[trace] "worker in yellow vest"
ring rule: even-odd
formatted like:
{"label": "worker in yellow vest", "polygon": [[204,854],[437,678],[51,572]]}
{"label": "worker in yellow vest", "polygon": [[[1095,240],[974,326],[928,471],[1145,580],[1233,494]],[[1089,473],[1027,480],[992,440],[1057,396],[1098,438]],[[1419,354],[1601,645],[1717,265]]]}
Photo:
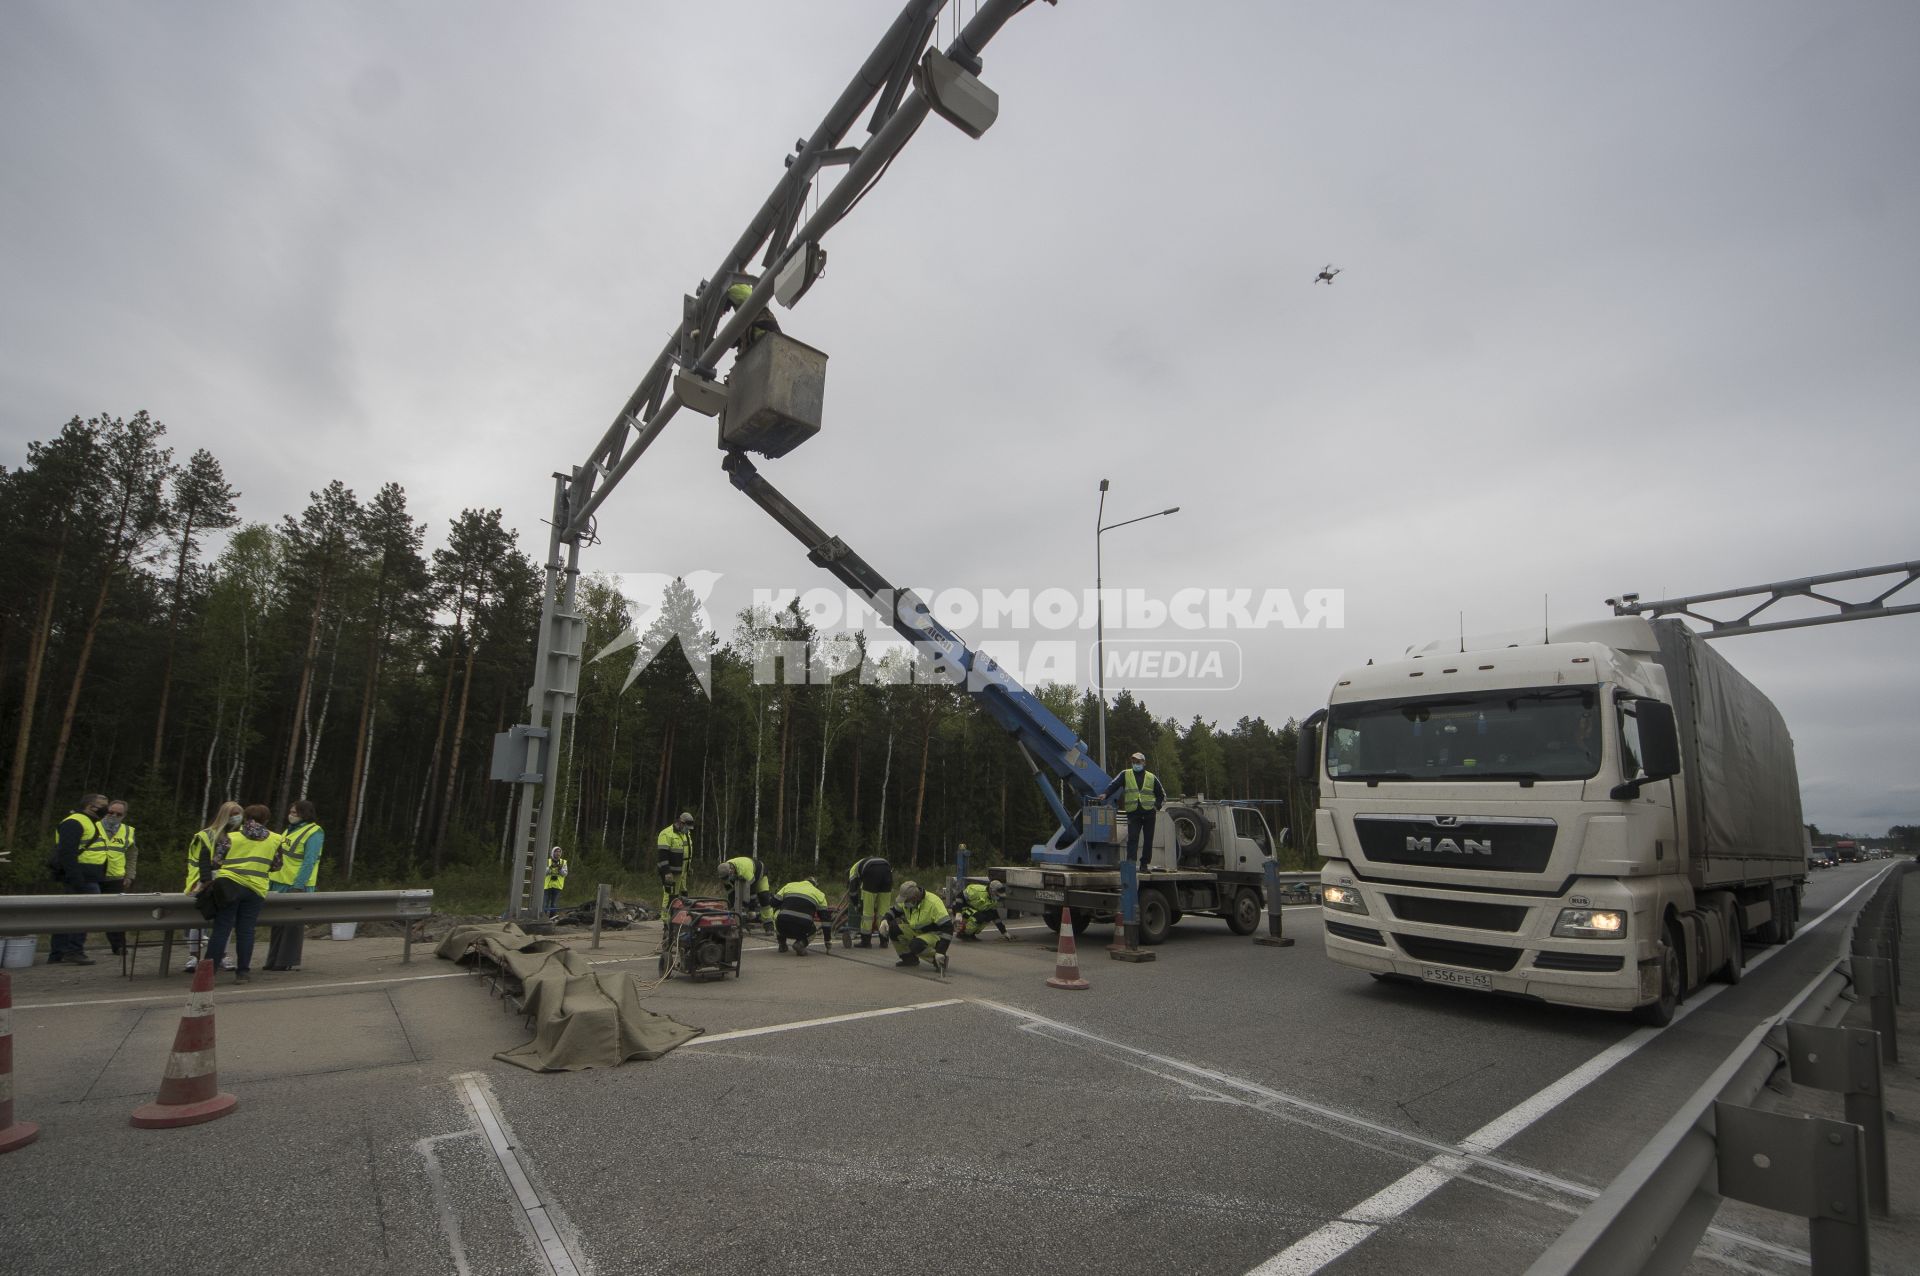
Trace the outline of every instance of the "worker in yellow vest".
{"label": "worker in yellow vest", "polygon": [[[54,849],[47,868],[68,893],[99,893],[105,872],[107,855],[101,840],[99,821],[108,808],[108,798],[102,794],[86,794],[78,809],[64,818],[57,828]],[[84,949],[86,936],[84,932],[54,934],[51,941],[49,963],[94,964]]]}
{"label": "worker in yellow vest", "polygon": [[1157,810],[1165,805],[1167,798],[1162,782],[1147,768],[1144,754],[1136,752],[1131,755],[1131,766],[1113,780],[1103,795],[1103,800],[1112,801],[1118,796],[1127,821],[1127,838],[1126,857],[1144,871],[1151,868]]}
{"label": "worker in yellow vest", "polygon": [[257,804],[245,807],[241,829],[228,836],[228,849],[207,889],[215,891],[215,913],[207,959],[218,964],[225,955],[228,938],[235,937],[237,950],[236,983],[249,983],[256,926],[274,872],[283,862],[283,838],[266,827],[270,808]]}
{"label": "worker in yellow vest", "polygon": [[[220,806],[211,822],[192,836],[188,850],[184,893],[197,895],[210,886],[215,872],[226,851],[230,834],[241,826],[243,807],[237,802],[229,800]],[[202,929],[194,928],[187,932],[189,955],[183,969],[190,974],[195,970],[200,959],[205,935]],[[228,957],[228,968],[232,969],[232,958]]]}
{"label": "worker in yellow vest", "polygon": [[565,887],[569,871],[568,863],[559,846],[551,847],[543,882],[543,895],[544,915],[550,917],[556,914],[560,895]]}
{"label": "worker in yellow vest", "polygon": [[756,857],[741,856],[729,859],[719,866],[719,875],[723,886],[728,889],[733,910],[738,914],[743,928],[757,911],[759,920],[771,931],[774,920],[774,898],[762,862]]}
{"label": "worker in yellow vest", "polygon": [[777,907],[775,925],[779,952],[786,952],[790,941],[796,956],[808,956],[808,945],[816,932],[818,920],[828,910],[829,902],[817,879],[808,878],[788,883],[777,892]]}
{"label": "worker in yellow vest", "polygon": [[914,881],[901,883],[896,901],[884,920],[886,933],[898,956],[896,965],[902,967],[918,967],[924,957],[941,974],[945,974],[954,922],[945,905],[935,894],[926,891]]}
{"label": "worker in yellow vest", "polygon": [[[103,894],[122,894],[133,877],[132,869],[137,860],[134,828],[126,822],[129,808],[125,799],[114,799],[109,804],[100,825],[100,841],[105,851],[104,875],[99,886]],[[106,932],[113,955],[123,955],[126,947],[125,932]]]}
{"label": "worker in yellow vest", "polygon": [[[288,810],[281,864],[272,874],[269,886],[270,893],[311,893],[317,889],[317,870],[324,847],[324,832],[317,820],[317,808],[311,800],[301,799],[291,804]],[[272,926],[266,971],[298,971],[303,957],[305,926],[298,922]]]}
{"label": "worker in yellow vest", "polygon": [[688,865],[692,855],[692,831],[694,820],[691,813],[682,811],[673,824],[661,830],[656,840],[657,870],[662,885],[661,908],[664,917],[672,896],[684,888]]}

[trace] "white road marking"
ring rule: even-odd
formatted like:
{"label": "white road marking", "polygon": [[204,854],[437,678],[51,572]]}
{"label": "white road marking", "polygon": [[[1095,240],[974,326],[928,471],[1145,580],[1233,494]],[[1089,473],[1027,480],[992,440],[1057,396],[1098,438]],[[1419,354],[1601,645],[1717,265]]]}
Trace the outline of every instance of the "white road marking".
{"label": "white road marking", "polygon": [[695,1038],[678,1048],[684,1050],[729,1041],[814,1027],[895,1015],[922,1010],[962,1004],[963,998],[951,998],[904,1005],[732,1031]]}
{"label": "white road marking", "polygon": [[485,1075],[477,1073],[465,1073],[453,1077],[506,1175],[539,1249],[544,1271],[554,1276],[585,1276],[586,1268],[574,1256],[557,1227],[553,1207],[536,1192],[518,1157],[510,1131],[492,1096]]}
{"label": "white road marking", "polygon": [[[1442,1153],[1249,1272],[1247,1276],[1309,1276],[1365,1241],[1383,1226],[1399,1218],[1458,1175],[1467,1163],[1458,1154]],[[1485,1157],[1655,1039],[1664,1029],[1641,1027],[1464,1138],[1457,1152],[1475,1158]],[[1880,880],[1891,864],[1799,929],[1796,940],[1838,913],[1853,898]],[[1673,1016],[1676,1023],[1731,986],[1718,983],[1696,993]],[[1826,977],[1825,969],[1775,1018],[1791,1013]],[[1760,966],[1787,946],[1770,947],[1746,966],[1749,971]]]}

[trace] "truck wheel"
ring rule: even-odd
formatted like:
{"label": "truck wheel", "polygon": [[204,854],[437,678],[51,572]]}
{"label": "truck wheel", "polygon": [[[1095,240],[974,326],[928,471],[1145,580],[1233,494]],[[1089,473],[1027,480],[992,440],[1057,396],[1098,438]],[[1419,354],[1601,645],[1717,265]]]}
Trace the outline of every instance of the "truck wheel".
{"label": "truck wheel", "polygon": [[1141,944],[1151,946],[1164,942],[1172,926],[1172,908],[1165,893],[1156,889],[1139,892],[1139,923]]}
{"label": "truck wheel", "polygon": [[1683,972],[1681,958],[1681,938],[1674,924],[1670,922],[1663,933],[1660,948],[1661,972],[1660,993],[1654,1001],[1633,1010],[1633,1019],[1650,1026],[1663,1027],[1671,1022],[1680,1001]]}
{"label": "truck wheel", "polygon": [[1174,830],[1174,841],[1177,859],[1198,854],[1207,848],[1213,830],[1211,825],[1198,809],[1190,807],[1172,807],[1167,813]]}
{"label": "truck wheel", "polygon": [[1263,911],[1262,901],[1259,892],[1249,887],[1242,887],[1237,891],[1224,915],[1231,932],[1240,936],[1253,935],[1259,927]]}

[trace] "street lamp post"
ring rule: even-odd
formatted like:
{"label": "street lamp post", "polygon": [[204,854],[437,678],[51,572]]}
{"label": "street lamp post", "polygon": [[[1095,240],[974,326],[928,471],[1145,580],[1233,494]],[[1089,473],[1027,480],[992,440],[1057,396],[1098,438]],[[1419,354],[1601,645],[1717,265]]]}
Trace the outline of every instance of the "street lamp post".
{"label": "street lamp post", "polygon": [[1170,515],[1179,512],[1180,507],[1176,506],[1109,525],[1104,525],[1104,500],[1109,488],[1109,480],[1102,478],[1099,485],[1100,498],[1096,519],[1096,682],[1098,702],[1098,760],[1103,771],[1107,770],[1107,738],[1106,725],[1107,707],[1104,691],[1104,609],[1103,570],[1100,537],[1106,531],[1154,518]]}

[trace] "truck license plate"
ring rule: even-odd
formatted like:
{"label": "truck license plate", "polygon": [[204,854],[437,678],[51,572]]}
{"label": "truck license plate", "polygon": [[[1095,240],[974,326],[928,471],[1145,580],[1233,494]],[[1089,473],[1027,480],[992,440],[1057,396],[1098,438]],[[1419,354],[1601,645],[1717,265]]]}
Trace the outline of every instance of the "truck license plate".
{"label": "truck license plate", "polygon": [[1422,969],[1422,977],[1425,981],[1485,991],[1492,991],[1491,974],[1460,971],[1447,968],[1427,966]]}
{"label": "truck license plate", "polygon": [[1064,903],[1066,898],[1065,891],[1060,891],[1040,889],[1033,892],[1035,897],[1044,902]]}

